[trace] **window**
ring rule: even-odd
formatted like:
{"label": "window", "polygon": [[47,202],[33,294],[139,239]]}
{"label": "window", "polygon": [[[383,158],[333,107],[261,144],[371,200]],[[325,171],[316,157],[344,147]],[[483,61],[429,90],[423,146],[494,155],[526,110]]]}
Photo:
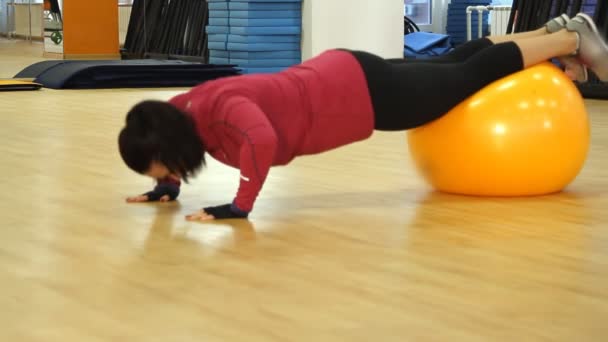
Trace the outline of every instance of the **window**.
{"label": "window", "polygon": [[9,3],[22,4],[42,4],[43,2],[43,0],[11,0],[13,1],[8,1]]}
{"label": "window", "polygon": [[432,0],[404,0],[404,15],[411,19],[418,25],[432,25]]}

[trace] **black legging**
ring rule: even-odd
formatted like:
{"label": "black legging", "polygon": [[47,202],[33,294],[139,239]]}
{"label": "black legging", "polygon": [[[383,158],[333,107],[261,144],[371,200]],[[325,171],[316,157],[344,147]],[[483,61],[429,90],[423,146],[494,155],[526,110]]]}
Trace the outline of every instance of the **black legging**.
{"label": "black legging", "polygon": [[386,59],[386,61],[396,64],[409,63],[448,63],[463,62],[473,55],[484,49],[493,45],[492,41],[486,38],[483,38],[470,41],[457,47],[447,54],[439,56],[436,56],[418,59],[414,58],[410,58]]}
{"label": "black legging", "polygon": [[351,51],[360,63],[366,76],[375,114],[375,130],[394,131],[411,129],[438,119],[464,100],[492,82],[523,69],[523,57],[518,46],[512,42],[493,44],[486,38],[467,43],[444,57],[421,61],[395,60],[387,60],[364,51]]}

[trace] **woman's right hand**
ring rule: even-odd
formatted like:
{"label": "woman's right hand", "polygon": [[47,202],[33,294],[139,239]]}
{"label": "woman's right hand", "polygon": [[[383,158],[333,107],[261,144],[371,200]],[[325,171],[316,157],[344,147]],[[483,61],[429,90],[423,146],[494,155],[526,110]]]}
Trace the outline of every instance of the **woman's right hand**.
{"label": "woman's right hand", "polygon": [[148,197],[147,195],[139,195],[137,196],[129,197],[125,200],[129,203],[132,203],[147,202],[149,198]]}
{"label": "woman's right hand", "polygon": [[[129,203],[134,203],[147,202],[149,201],[149,197],[146,195],[138,195],[140,196],[129,197],[125,200]],[[170,196],[168,195],[164,195],[158,200],[161,202],[167,202],[170,200]]]}

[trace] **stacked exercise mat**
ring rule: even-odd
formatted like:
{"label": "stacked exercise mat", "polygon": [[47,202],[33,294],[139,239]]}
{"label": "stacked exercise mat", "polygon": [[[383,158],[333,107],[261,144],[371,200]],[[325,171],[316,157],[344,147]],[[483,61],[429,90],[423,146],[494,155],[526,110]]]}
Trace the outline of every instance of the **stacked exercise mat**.
{"label": "stacked exercise mat", "polygon": [[[466,10],[468,6],[486,6],[491,4],[492,0],[452,0],[448,8],[448,14],[446,32],[451,37],[453,44],[458,45],[467,42],[467,31]],[[471,16],[472,20],[472,39],[478,38],[478,15],[477,11],[474,11]],[[482,17],[483,19],[482,27],[483,37],[489,33],[488,26],[488,12],[485,12]]]}
{"label": "stacked exercise mat", "polygon": [[301,23],[302,13],[301,0],[209,0],[209,24],[206,28],[209,50],[209,63],[214,64],[229,64],[236,65],[244,74],[257,73],[270,73],[277,72],[301,62]]}

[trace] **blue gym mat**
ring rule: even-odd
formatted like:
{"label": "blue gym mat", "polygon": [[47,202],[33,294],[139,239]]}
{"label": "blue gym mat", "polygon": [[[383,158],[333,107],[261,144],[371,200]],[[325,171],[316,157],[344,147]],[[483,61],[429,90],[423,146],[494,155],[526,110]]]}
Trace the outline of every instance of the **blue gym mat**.
{"label": "blue gym mat", "polygon": [[211,51],[211,49],[216,50],[228,50],[227,46],[227,42],[215,42],[209,41],[208,43],[208,47]]}
{"label": "blue gym mat", "polygon": [[212,57],[225,58],[229,58],[230,56],[230,52],[226,50],[209,50],[209,56]]}
{"label": "blue gym mat", "polygon": [[[256,2],[231,2],[227,3],[229,10],[257,10],[261,11],[266,10],[301,10],[301,2],[284,2],[276,3],[266,2],[262,3]],[[211,4],[208,5],[211,6]]]}
{"label": "blue gym mat", "polygon": [[229,26],[229,18],[214,18],[210,17],[209,20],[209,25],[212,26]]}
{"label": "blue gym mat", "polygon": [[213,34],[230,33],[230,28],[227,26],[206,26],[206,33],[209,34]]}
{"label": "blue gym mat", "polygon": [[228,37],[228,42],[233,43],[301,43],[301,35],[239,35],[229,34]]}
{"label": "blue gym mat", "polygon": [[215,57],[210,57],[209,59],[209,63],[214,64],[231,64],[229,58]]}
{"label": "blue gym mat", "polygon": [[[299,10],[286,10],[264,11],[239,11],[235,10],[228,12],[230,18],[253,19],[259,18],[260,19],[286,18],[301,18],[303,13]],[[213,17],[213,15],[210,16]]]}
{"label": "blue gym mat", "polygon": [[[452,41],[456,44],[464,43],[466,40],[466,9],[468,6],[479,5],[488,5],[493,1],[489,0],[470,0],[466,1],[453,1],[448,6],[446,28],[446,33],[451,37]],[[472,34],[473,38],[477,38],[478,24],[478,16],[477,12],[474,12],[472,18]],[[488,14],[487,12],[483,14],[483,32],[487,33],[488,18]]]}
{"label": "blue gym mat", "polygon": [[209,17],[212,18],[229,18],[230,16],[230,12],[227,10],[210,10],[209,13]]}
{"label": "blue gym mat", "polygon": [[250,60],[269,59],[290,59],[301,58],[301,51],[268,51],[258,52],[236,51],[230,51],[230,59],[246,59]]}
{"label": "blue gym mat", "polygon": [[211,42],[224,42],[224,43],[228,41],[228,34],[208,34],[208,41]]}
{"label": "blue gym mat", "polygon": [[229,26],[235,26],[246,27],[244,26],[253,27],[270,27],[297,26],[301,26],[302,18],[270,19],[249,19],[229,18]]}
{"label": "blue gym mat", "polygon": [[431,47],[449,39],[449,35],[438,34],[426,32],[414,32],[409,34],[404,37],[404,45],[408,48],[415,52],[420,52]]}
{"label": "blue gym mat", "polygon": [[[301,26],[277,27],[250,27],[229,27],[229,33],[239,35],[292,35],[301,33]],[[217,33],[223,33],[222,31]]]}
{"label": "blue gym mat", "polygon": [[209,2],[208,5],[209,10],[228,10],[229,8],[229,6],[228,2]]}
{"label": "blue gym mat", "polygon": [[284,70],[288,68],[282,67],[277,67],[275,68],[236,68],[239,69],[244,74],[265,74],[276,73]]}
{"label": "blue gym mat", "polygon": [[[291,50],[295,51],[300,50],[300,43],[227,43],[227,50],[234,51],[287,51]],[[211,47],[212,41],[209,46]]]}
{"label": "blue gym mat", "polygon": [[252,59],[244,59],[230,58],[229,63],[225,62],[223,63],[237,65],[241,67],[288,67],[302,63],[300,59],[258,59],[260,60]]}

